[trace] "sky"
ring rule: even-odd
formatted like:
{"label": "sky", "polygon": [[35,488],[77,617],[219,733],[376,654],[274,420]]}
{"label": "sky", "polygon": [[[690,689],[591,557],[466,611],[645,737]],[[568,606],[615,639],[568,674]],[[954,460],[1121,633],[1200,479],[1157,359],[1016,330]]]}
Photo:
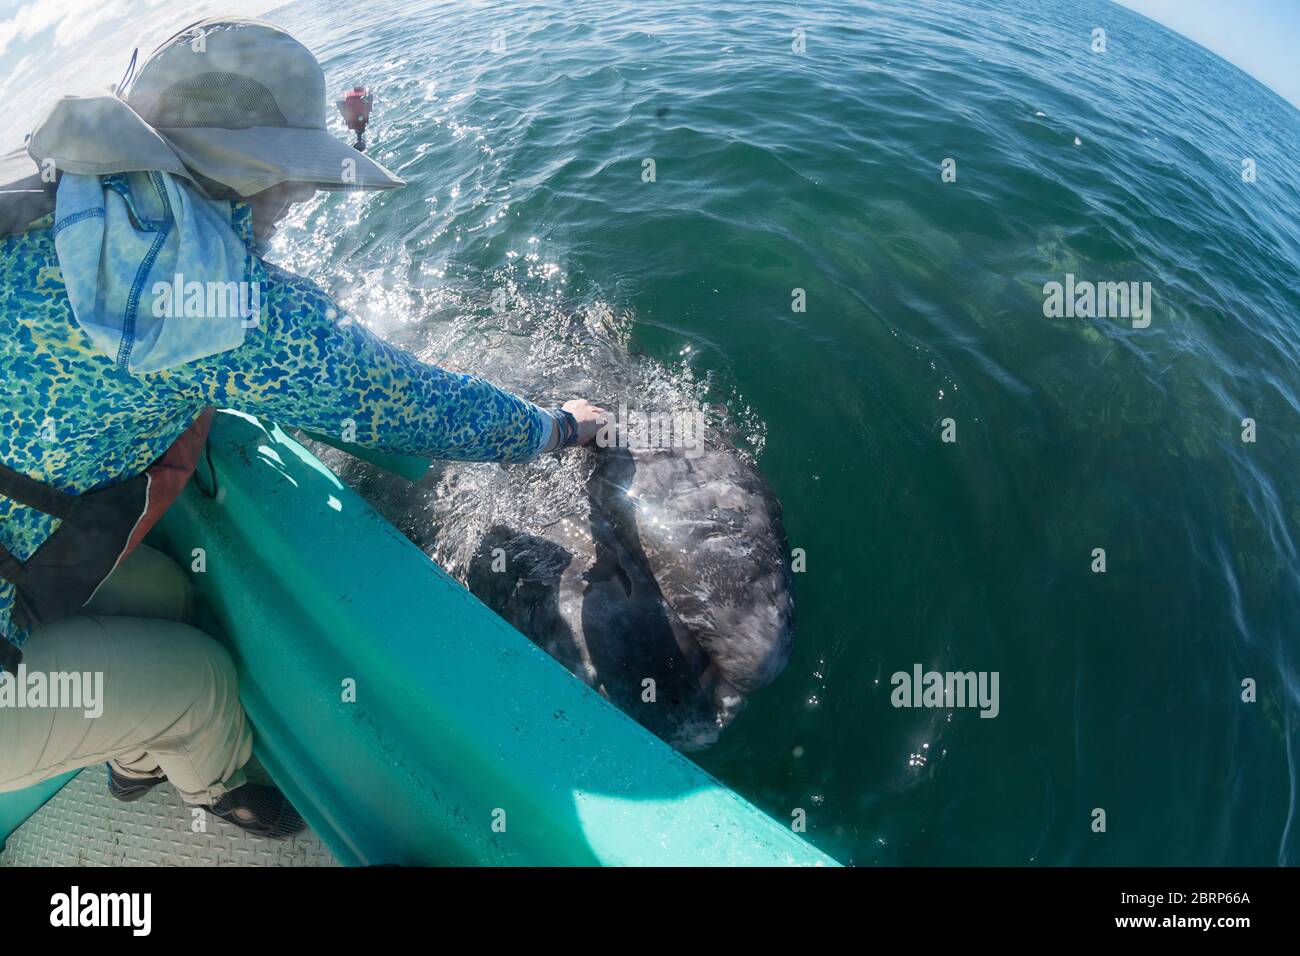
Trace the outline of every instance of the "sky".
{"label": "sky", "polygon": [[1113,0],[1164,25],[1212,51],[1251,75],[1300,109],[1300,0]]}
{"label": "sky", "polygon": [[204,17],[220,14],[255,16],[286,4],[286,0],[69,0],[0,0],[0,102],[6,103],[6,122],[0,130],[0,155],[17,147],[49,106],[59,95],[107,92],[107,86],[120,80],[135,46],[140,46],[143,57],[174,32]]}

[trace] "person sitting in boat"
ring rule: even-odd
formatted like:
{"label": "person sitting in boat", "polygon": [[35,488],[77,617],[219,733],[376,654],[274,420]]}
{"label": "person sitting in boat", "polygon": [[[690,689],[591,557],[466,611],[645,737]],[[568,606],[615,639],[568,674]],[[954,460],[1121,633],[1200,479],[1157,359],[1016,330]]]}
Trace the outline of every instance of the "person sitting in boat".
{"label": "person sitting in boat", "polygon": [[[184,570],[140,541],[193,472],[213,407],[228,407],[386,452],[461,460],[520,462],[594,438],[604,412],[580,398],[549,411],[478,378],[427,365],[353,323],[317,285],[262,259],[276,222],[319,189],[390,189],[405,185],[398,176],[326,132],[324,75],[313,54],[289,34],[263,21],[200,21],[167,40],[111,95],[62,98],[31,134],[22,163],[38,171],[0,190],[0,758],[0,791],[16,790],[76,768],[107,761],[112,794],[134,800],[165,778],[191,803],[254,833],[277,837],[301,830],[303,822],[278,789],[245,781],[252,740],[231,659],[221,645],[189,624],[190,586]],[[100,709],[13,705],[34,677],[69,674],[103,675]]]}

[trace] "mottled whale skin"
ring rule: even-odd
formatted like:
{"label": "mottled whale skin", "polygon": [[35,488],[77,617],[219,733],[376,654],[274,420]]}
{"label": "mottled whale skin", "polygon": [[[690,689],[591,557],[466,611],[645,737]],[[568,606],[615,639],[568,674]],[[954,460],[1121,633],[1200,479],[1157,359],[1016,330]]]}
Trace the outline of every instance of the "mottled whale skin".
{"label": "mottled whale skin", "polygon": [[[490,607],[577,676],[657,735],[683,751],[711,745],[752,694],[772,682],[783,670],[790,652],[794,605],[788,551],[778,502],[762,476],[730,442],[709,427],[702,447],[655,449],[616,447],[574,449],[525,465],[437,462],[417,486],[327,448],[319,453],[416,544]],[[517,336],[504,336],[453,355],[424,356],[483,376],[548,405],[581,394],[614,407],[644,387],[637,360],[616,343],[582,339],[584,362],[592,374],[537,375],[538,368],[555,369]]]}

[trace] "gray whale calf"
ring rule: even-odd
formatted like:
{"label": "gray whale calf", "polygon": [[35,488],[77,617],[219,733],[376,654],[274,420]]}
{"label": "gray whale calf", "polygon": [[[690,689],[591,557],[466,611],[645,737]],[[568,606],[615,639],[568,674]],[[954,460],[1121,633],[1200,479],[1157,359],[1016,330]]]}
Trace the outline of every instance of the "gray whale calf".
{"label": "gray whale calf", "polygon": [[[572,672],[657,735],[682,750],[711,745],[752,694],[779,676],[789,656],[793,615],[792,578],[779,504],[755,466],[716,428],[707,428],[694,444],[646,448],[625,430],[622,447],[582,448],[525,465],[437,462],[416,486],[323,445],[312,447],[401,531],[472,592]],[[620,404],[683,409],[689,401],[659,364],[634,358],[606,322],[579,315],[541,330],[459,329],[455,346],[443,342],[417,349],[426,360],[470,372],[549,405],[580,395],[613,410]]]}

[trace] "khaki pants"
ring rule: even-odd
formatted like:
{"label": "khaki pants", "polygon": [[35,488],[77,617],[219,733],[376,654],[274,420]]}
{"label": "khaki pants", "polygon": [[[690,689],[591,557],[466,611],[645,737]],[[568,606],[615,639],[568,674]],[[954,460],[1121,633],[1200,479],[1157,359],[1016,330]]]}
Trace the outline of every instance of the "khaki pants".
{"label": "khaki pants", "polygon": [[77,616],[34,630],[24,648],[25,673],[102,675],[101,715],[88,717],[85,706],[0,706],[0,792],[20,789],[70,770],[110,760],[120,775],[137,779],[164,773],[188,803],[206,805],[245,782],[241,769],[251,756],[252,735],[239,699],[235,670],[227,651],[210,637],[182,621],[189,616],[190,588],[184,572],[163,554],[142,546],[124,561]]}

